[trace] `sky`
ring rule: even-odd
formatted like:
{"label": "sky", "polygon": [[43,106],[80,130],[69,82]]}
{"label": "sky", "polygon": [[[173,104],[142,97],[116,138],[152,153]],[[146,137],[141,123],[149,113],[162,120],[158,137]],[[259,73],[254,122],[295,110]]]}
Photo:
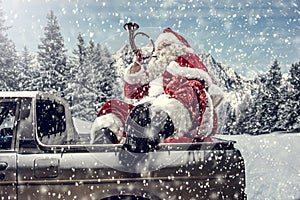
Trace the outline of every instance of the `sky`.
{"label": "sky", "polygon": [[47,23],[46,15],[52,10],[57,17],[65,43],[66,48],[70,54],[76,46],[78,33],[84,34],[86,42],[92,38],[95,42],[100,43],[117,34],[124,32],[123,25],[127,22],[132,21],[137,23],[142,27],[160,30],[164,28],[169,27],[188,38],[189,42],[200,47],[202,52],[211,54],[216,61],[234,69],[238,74],[249,77],[266,72],[277,58],[283,72],[287,72],[291,65],[300,61],[300,0],[249,0],[245,1],[235,0],[165,0],[145,0],[141,1],[131,0],[126,1],[114,0],[2,0],[2,6],[7,26],[9,26],[8,37],[13,40],[20,53],[25,46],[34,52],[44,35],[44,29]]}

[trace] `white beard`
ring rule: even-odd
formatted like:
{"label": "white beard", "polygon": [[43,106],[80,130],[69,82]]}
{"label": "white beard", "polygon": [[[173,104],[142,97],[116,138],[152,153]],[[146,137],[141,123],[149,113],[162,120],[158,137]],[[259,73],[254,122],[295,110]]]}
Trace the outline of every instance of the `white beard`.
{"label": "white beard", "polygon": [[188,53],[192,53],[192,49],[187,47],[183,44],[179,43],[172,43],[168,46],[160,50],[155,50],[154,55],[158,57],[153,57],[149,62],[147,71],[148,73],[149,81],[151,81],[161,76],[166,69],[170,62],[175,60],[180,56],[184,55]]}

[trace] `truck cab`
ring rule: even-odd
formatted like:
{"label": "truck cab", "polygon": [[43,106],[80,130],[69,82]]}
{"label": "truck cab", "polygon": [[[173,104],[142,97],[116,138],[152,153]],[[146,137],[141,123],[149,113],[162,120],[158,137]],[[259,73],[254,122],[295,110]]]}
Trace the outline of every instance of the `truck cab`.
{"label": "truck cab", "polygon": [[135,153],[129,152],[120,144],[91,144],[81,137],[74,127],[68,104],[63,98],[48,93],[38,92],[0,92],[0,196],[4,199],[87,199],[95,200],[122,199],[233,199],[245,199],[245,168],[243,158],[239,150],[234,147],[234,141],[227,141],[214,138],[214,142],[161,144],[157,150],[146,153]]}

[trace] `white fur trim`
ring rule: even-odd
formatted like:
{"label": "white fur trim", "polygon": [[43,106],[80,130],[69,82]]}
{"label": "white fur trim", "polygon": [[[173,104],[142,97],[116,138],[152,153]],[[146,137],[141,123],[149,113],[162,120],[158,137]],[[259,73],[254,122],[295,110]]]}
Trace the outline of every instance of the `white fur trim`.
{"label": "white fur trim", "polygon": [[209,136],[211,134],[213,127],[213,111],[214,109],[212,100],[209,94],[205,91],[207,99],[207,103],[205,112],[204,112],[202,120],[202,124],[198,128],[198,134],[206,136]]}
{"label": "white fur trim", "polygon": [[174,34],[170,32],[168,32],[160,34],[156,40],[155,40],[154,44],[156,49],[159,49],[164,48],[163,43],[169,44],[174,43],[182,45],[187,49],[188,49],[188,52],[192,53],[194,52],[192,48],[191,47],[187,47],[184,43],[177,38]]}
{"label": "white fur trim", "polygon": [[145,84],[147,80],[147,78],[145,70],[142,66],[140,71],[139,69],[139,71],[135,73],[131,73],[129,72],[130,68],[131,67],[129,67],[125,69],[124,78],[125,82],[126,82],[130,84],[139,84],[137,83]]}
{"label": "white fur trim", "polygon": [[209,90],[209,93],[212,99],[213,105],[215,109],[221,102],[224,98],[224,93],[221,88],[214,84],[210,86],[208,90]]}
{"label": "white fur trim", "polygon": [[161,76],[162,77],[157,77],[159,78],[152,80],[154,81],[151,81],[149,85],[150,85],[149,92],[149,96],[153,96],[154,97],[160,95],[164,93],[163,82],[163,77]]}
{"label": "white fur trim", "polygon": [[97,117],[93,123],[91,130],[90,139],[91,137],[91,143],[93,143],[95,138],[95,133],[96,131],[101,129],[102,128],[108,128],[114,133],[115,133],[119,141],[122,138],[124,129],[122,121],[120,120],[118,116],[113,113],[109,113],[98,117]]}
{"label": "white fur trim", "polygon": [[159,48],[159,47],[163,41],[164,42],[169,43],[169,44],[174,42],[177,43],[181,43],[181,42],[173,33],[167,32],[165,33],[163,33],[159,35],[157,39],[156,39],[154,44],[155,44],[156,49]]}
{"label": "white fur trim", "polygon": [[150,103],[154,101],[156,98],[156,97],[149,96],[145,96],[145,97],[133,104],[135,106],[146,103]]}
{"label": "white fur trim", "polygon": [[175,76],[182,76],[187,78],[190,79],[205,80],[208,85],[208,86],[212,85],[212,80],[209,74],[203,70],[195,68],[191,68],[185,67],[180,66],[177,62],[173,61],[168,65],[167,70],[168,72]]}
{"label": "white fur trim", "polygon": [[151,106],[151,110],[155,111],[156,110],[162,110],[168,113],[168,114],[172,120],[173,124],[175,128],[175,134],[178,136],[183,136],[184,134],[188,132],[191,127],[192,123],[190,114],[188,109],[185,108],[184,105],[175,99],[171,98],[167,95],[161,95],[154,100]]}

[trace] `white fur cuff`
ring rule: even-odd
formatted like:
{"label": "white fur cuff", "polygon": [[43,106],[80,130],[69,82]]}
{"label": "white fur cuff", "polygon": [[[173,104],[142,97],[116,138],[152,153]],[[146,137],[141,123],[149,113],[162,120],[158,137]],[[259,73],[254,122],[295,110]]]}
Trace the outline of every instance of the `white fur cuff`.
{"label": "white fur cuff", "polygon": [[152,106],[151,104],[151,109],[155,111],[157,109],[163,110],[163,111],[167,112],[171,119],[175,128],[175,132],[176,136],[183,136],[190,128],[192,126],[191,117],[188,109],[184,107],[184,105],[180,102],[175,99],[170,97],[166,95],[161,95],[153,101]]}
{"label": "white fur cuff", "polygon": [[213,111],[214,107],[213,106],[212,99],[211,99],[209,94],[205,91],[206,92],[207,102],[206,108],[202,119],[202,123],[198,129],[198,134],[206,136],[210,136],[212,132],[213,126]]}
{"label": "white fur cuff", "polygon": [[215,109],[219,104],[220,104],[224,97],[224,93],[221,89],[221,88],[214,84],[210,86],[209,89],[209,93],[212,99],[212,102]]}
{"label": "white fur cuff", "polygon": [[114,133],[115,133],[119,141],[122,137],[124,128],[123,129],[123,124],[119,117],[113,113],[110,113],[97,117],[93,123],[91,130],[91,136],[90,134],[91,140],[91,142],[92,144],[95,138],[95,133],[96,131],[101,129],[102,128],[108,128]]}
{"label": "white fur cuff", "polygon": [[124,80],[129,84],[137,84],[142,83],[140,84],[145,84],[147,79],[146,73],[143,67],[142,66],[140,71],[139,69],[139,71],[135,73],[131,73],[129,72],[130,68],[131,67],[129,67],[125,69]]}
{"label": "white fur cuff", "polygon": [[173,61],[168,65],[167,70],[168,72],[175,76],[181,76],[185,77],[189,79],[204,80],[208,85],[208,86],[212,85],[212,80],[209,74],[203,70],[202,69],[194,68],[183,67],[178,64],[177,62]]}

